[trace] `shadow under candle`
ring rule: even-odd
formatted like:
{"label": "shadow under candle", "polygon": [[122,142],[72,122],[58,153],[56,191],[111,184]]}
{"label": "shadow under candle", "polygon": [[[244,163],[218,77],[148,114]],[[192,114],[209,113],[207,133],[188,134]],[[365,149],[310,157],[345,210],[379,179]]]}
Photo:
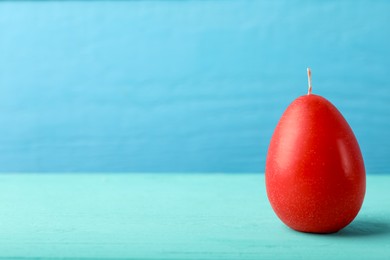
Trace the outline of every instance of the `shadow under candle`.
{"label": "shadow under candle", "polygon": [[330,235],[332,236],[343,237],[358,237],[363,236],[365,237],[370,236],[375,236],[384,235],[390,233],[390,220],[388,221],[384,221],[383,219],[379,220],[360,219],[354,221],[349,225],[345,228],[336,233]]}

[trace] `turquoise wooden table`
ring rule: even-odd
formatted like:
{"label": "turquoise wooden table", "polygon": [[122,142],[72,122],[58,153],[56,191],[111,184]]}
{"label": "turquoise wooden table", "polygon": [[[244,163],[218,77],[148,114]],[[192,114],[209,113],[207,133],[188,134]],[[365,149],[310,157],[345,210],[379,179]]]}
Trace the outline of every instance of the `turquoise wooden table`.
{"label": "turquoise wooden table", "polygon": [[330,235],[316,235],[295,232],[286,227],[276,218],[267,201],[264,184],[264,175],[258,174],[117,174],[63,174],[59,175],[37,174],[0,174],[0,199],[1,203],[0,220],[0,259],[24,259],[28,258],[45,259],[244,259],[348,259],[390,259],[390,175],[368,175],[366,197],[362,210],[352,224],[340,232]]}

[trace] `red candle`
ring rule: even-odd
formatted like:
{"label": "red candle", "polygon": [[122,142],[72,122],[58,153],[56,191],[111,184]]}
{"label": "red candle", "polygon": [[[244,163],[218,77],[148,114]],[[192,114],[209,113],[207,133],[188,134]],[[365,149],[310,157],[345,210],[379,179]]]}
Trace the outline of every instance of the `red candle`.
{"label": "red candle", "polygon": [[357,215],[362,205],[365,193],[366,184],[364,163],[358,143],[352,130],[342,115],[333,104],[321,96],[312,94],[311,75],[310,68],[308,74],[309,85],[308,94],[297,98],[287,108],[277,125],[271,140],[266,161],[266,188],[268,197],[272,207],[276,214],[287,226],[298,231],[317,233],[333,233],[347,226]]}

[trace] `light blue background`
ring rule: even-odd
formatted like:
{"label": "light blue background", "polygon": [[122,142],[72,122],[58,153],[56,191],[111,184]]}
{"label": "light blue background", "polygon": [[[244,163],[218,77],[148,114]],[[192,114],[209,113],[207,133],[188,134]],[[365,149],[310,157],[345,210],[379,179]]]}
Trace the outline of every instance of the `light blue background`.
{"label": "light blue background", "polygon": [[313,73],[313,92],[324,96],[336,105],[351,125],[359,141],[369,174],[390,172],[390,140],[389,136],[390,118],[390,1],[206,1],[30,1],[0,2],[0,172],[7,172],[232,172],[263,172],[268,144],[273,130],[283,111],[292,100],[307,92],[306,66],[311,66]]}

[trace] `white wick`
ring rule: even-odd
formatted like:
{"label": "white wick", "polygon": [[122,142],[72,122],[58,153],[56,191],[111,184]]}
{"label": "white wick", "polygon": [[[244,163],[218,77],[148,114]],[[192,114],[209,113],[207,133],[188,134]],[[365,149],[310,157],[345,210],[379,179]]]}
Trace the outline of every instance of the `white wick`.
{"label": "white wick", "polygon": [[311,76],[311,72],[310,68],[307,68],[308,80],[308,94],[309,96],[312,92],[312,83]]}

